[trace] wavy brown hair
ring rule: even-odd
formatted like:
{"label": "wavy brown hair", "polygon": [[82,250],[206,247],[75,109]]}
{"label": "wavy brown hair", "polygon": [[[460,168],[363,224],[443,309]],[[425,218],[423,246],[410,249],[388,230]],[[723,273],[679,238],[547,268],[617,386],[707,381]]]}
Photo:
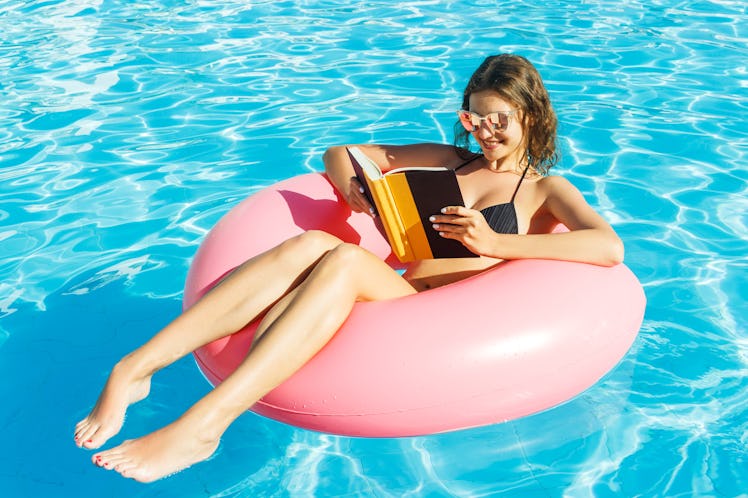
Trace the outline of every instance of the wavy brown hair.
{"label": "wavy brown hair", "polygon": [[[548,93],[536,68],[524,57],[512,54],[502,54],[487,57],[471,77],[463,93],[462,109],[469,110],[469,99],[471,94],[488,90],[498,93],[501,98],[511,103],[520,110],[521,123],[526,139],[526,149],[522,159],[544,176],[558,160],[558,154],[556,150],[556,139],[557,119],[551,104]],[[470,149],[470,135],[458,121],[455,125],[455,138],[454,145],[459,149]]]}

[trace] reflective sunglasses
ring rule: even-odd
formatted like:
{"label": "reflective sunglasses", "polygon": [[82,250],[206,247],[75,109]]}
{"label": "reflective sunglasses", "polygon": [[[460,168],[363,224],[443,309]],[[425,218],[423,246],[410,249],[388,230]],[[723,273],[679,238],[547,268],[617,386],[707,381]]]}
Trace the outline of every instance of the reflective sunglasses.
{"label": "reflective sunglasses", "polygon": [[496,112],[492,112],[485,116],[466,110],[459,110],[457,112],[460,122],[467,131],[472,133],[478,130],[485,119],[492,129],[501,132],[505,131],[508,127],[510,122],[510,117],[515,114],[518,110]]}

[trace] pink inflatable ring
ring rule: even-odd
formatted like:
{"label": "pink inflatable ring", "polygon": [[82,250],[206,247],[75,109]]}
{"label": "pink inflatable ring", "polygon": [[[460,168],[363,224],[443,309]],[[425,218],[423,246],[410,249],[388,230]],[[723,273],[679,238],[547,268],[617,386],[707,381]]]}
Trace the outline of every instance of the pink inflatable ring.
{"label": "pink inflatable ring", "polygon": [[[595,383],[620,361],[635,339],[643,318],[645,298],[639,281],[624,264],[609,268],[569,262],[538,260],[516,260],[454,284],[389,301],[357,303],[345,324],[326,346],[298,372],[252,407],[253,412],[296,426],[339,435],[383,437],[424,435],[506,421],[547,409],[572,398]],[[323,229],[346,241],[356,243],[395,265],[388,245],[367,215],[351,213],[323,174],[312,173],[282,181],[251,196],[226,214],[203,241],[191,266],[184,293],[184,308],[189,307],[224,275],[249,258],[309,229]],[[239,332],[197,350],[194,355],[200,369],[214,386],[228,376],[246,356],[256,324],[251,324]]]}

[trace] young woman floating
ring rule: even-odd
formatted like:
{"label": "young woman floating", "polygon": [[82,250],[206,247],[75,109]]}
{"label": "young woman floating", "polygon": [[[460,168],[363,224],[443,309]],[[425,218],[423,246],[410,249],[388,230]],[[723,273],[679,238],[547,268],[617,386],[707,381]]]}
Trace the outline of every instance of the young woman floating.
{"label": "young woman floating", "polygon": [[[208,458],[217,448],[221,436],[231,423],[267,393],[297,371],[332,338],[357,301],[393,299],[453,282],[483,271],[507,259],[534,258],[569,260],[609,266],[623,261],[623,245],[613,230],[585,201],[579,191],[563,178],[546,174],[555,161],[556,118],[546,90],[536,69],[521,56],[506,54],[488,57],[472,76],[464,92],[455,145],[421,144],[400,146],[364,145],[358,146],[385,170],[405,166],[445,166],[455,168],[466,207],[447,206],[432,217],[433,228],[444,237],[458,240],[481,258],[420,260],[410,264],[403,276],[366,250],[319,231],[309,231],[245,262],[197,302],[141,347],[116,363],[92,412],[75,427],[75,441],[81,448],[97,449],[121,429],[127,406],[148,396],[152,374],[209,342],[236,332],[264,313],[252,348],[239,368],[174,422],[154,432],[93,455],[93,463],[139,481],[153,481]],[[325,171],[354,211],[367,211],[371,208],[362,194],[344,147],[331,147],[324,155]],[[467,147],[471,135],[482,151],[472,154]],[[565,233],[548,233],[559,222],[571,230]]]}

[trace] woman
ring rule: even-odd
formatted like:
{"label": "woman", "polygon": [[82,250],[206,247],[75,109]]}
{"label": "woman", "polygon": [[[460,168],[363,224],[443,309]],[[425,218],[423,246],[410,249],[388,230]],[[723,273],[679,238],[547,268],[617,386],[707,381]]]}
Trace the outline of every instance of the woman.
{"label": "woman", "polygon": [[[151,377],[156,371],[205,344],[232,333],[265,312],[249,354],[235,372],[171,424],[155,432],[93,455],[94,463],[140,481],[153,481],[210,457],[227,427],[264,395],[293,374],[330,340],[357,301],[392,299],[459,280],[492,267],[504,259],[537,258],[570,260],[613,266],[623,259],[623,246],[612,228],[586,203],[580,193],[565,179],[545,175],[556,159],[555,144],[556,119],[539,74],[525,58],[506,54],[487,58],[475,72],[465,90],[456,145],[359,146],[385,170],[406,165],[446,165],[456,170],[466,207],[447,206],[432,217],[434,229],[444,237],[458,240],[481,258],[425,260],[413,263],[402,276],[369,252],[323,232],[309,231],[247,261],[143,346],[123,358],[114,368],[92,412],[76,426],[75,441],[80,447],[98,448],[121,428],[127,406],[147,396]],[[371,207],[362,194],[344,147],[333,147],[324,154],[326,173],[354,211],[368,211]],[[482,154],[471,154],[467,148],[469,135],[479,144]],[[548,233],[559,222],[571,230],[557,235]]]}

